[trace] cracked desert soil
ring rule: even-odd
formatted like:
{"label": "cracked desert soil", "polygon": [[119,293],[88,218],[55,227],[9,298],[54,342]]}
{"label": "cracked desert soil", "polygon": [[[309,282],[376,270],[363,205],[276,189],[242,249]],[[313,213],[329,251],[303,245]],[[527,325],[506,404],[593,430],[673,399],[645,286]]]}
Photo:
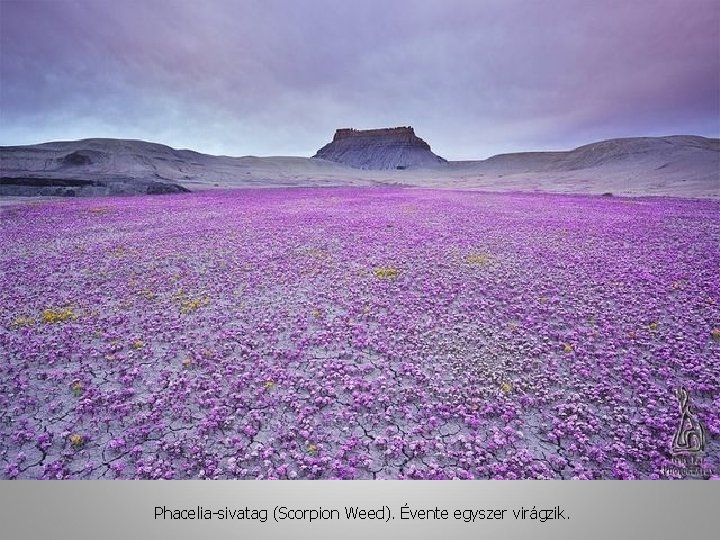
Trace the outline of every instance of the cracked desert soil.
{"label": "cracked desert soil", "polygon": [[680,420],[675,388],[685,386],[706,432],[703,477],[720,474],[720,247],[720,202],[710,201],[371,188],[307,189],[232,190],[175,196],[52,201],[2,208],[0,223],[0,473],[5,478],[671,478],[684,476],[668,470],[672,438]]}

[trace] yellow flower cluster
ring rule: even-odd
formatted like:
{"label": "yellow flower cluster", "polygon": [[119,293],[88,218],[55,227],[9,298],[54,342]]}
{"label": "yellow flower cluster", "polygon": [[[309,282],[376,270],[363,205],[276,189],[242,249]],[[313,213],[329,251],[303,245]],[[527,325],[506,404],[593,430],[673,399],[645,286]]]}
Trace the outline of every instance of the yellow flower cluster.
{"label": "yellow flower cluster", "polygon": [[81,382],[77,381],[75,381],[70,385],[71,390],[76,397],[79,397],[83,392],[83,386]]}
{"label": "yellow flower cluster", "polygon": [[147,289],[146,289],[141,292],[141,294],[144,298],[148,300],[152,300],[156,298],[157,295],[151,290]]}
{"label": "yellow flower cluster", "polygon": [[489,256],[484,253],[473,253],[466,256],[465,259],[468,264],[483,266],[489,264],[490,260]]}
{"label": "yellow flower cluster", "polygon": [[70,434],[69,440],[73,447],[77,449],[81,447],[84,443],[84,439],[82,435],[76,433],[71,435]]}
{"label": "yellow flower cluster", "polygon": [[399,273],[397,269],[393,267],[381,267],[373,269],[373,272],[376,277],[380,279],[395,279]]}
{"label": "yellow flower cluster", "polygon": [[182,289],[172,295],[172,298],[180,302],[180,311],[184,314],[188,314],[203,306],[209,305],[210,301],[208,297],[202,297],[192,298],[187,296],[187,295]]}
{"label": "yellow flower cluster", "polygon": [[27,326],[31,326],[35,324],[35,320],[32,318],[23,316],[19,316],[13,321],[12,326],[14,328],[18,328]]}
{"label": "yellow flower cluster", "polygon": [[62,322],[76,318],[76,316],[72,309],[67,308],[65,309],[45,309],[42,314],[42,318],[43,322],[48,323],[53,323]]}

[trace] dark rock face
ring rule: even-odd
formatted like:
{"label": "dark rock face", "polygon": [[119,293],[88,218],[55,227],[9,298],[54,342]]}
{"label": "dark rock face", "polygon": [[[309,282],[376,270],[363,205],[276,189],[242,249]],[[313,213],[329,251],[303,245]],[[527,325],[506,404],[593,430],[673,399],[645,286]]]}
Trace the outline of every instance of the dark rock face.
{"label": "dark rock face", "polygon": [[171,182],[142,179],[110,178],[101,181],[97,180],[70,178],[15,177],[0,177],[0,196],[51,196],[78,197],[116,195],[158,195],[182,193],[189,193],[190,190],[182,186]]}
{"label": "dark rock face", "polygon": [[176,184],[165,182],[151,182],[146,189],[146,194],[151,195],[157,195],[179,193],[189,193],[190,190],[182,186]]}
{"label": "dark rock face", "polygon": [[99,182],[93,182],[92,180],[68,178],[46,178],[24,177],[2,177],[0,180],[0,186],[9,185],[36,187],[81,187],[97,185],[105,185]]}
{"label": "dark rock face", "polygon": [[62,160],[62,165],[69,166],[78,166],[95,164],[107,157],[101,152],[89,150],[82,150],[73,152],[65,156]]}
{"label": "dark rock face", "polygon": [[438,165],[446,162],[443,158],[433,153],[429,145],[423,140],[416,136],[412,127],[380,128],[379,129],[359,130],[346,128],[337,129],[332,142],[322,147],[313,157],[344,164],[355,168],[377,170],[419,168]]}

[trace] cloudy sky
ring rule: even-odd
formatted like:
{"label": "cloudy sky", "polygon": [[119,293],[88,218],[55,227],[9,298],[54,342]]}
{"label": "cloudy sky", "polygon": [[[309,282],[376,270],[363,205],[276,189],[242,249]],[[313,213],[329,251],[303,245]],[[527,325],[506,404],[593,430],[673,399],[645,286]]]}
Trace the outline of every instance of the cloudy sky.
{"label": "cloudy sky", "polygon": [[439,154],[449,159],[481,158],[501,152],[570,148],[604,138],[647,135],[696,134],[717,137],[720,133],[720,4],[715,0],[437,0],[433,1],[247,0],[0,0],[0,145],[22,144],[93,137],[137,138],[210,153],[233,155],[312,155],[340,127],[366,128],[411,125]]}

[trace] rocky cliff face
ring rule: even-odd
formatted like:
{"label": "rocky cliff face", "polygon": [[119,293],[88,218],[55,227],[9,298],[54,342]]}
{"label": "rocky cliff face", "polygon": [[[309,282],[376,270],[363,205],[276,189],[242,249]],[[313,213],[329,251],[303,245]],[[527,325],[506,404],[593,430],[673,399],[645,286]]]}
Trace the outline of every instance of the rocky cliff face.
{"label": "rocky cliff face", "polygon": [[443,158],[433,153],[429,145],[420,138],[416,136],[412,127],[397,127],[393,128],[362,130],[344,128],[336,130],[333,141],[320,149],[313,157],[344,164],[355,168],[377,170],[421,168],[446,163]]}
{"label": "rocky cliff face", "polygon": [[164,145],[120,139],[86,139],[81,141],[55,142],[26,146],[0,146],[0,196],[52,196],[83,197],[88,196],[166,194],[191,191],[176,182],[172,177],[164,177],[154,163],[167,163],[170,159],[179,160],[182,153]]}

